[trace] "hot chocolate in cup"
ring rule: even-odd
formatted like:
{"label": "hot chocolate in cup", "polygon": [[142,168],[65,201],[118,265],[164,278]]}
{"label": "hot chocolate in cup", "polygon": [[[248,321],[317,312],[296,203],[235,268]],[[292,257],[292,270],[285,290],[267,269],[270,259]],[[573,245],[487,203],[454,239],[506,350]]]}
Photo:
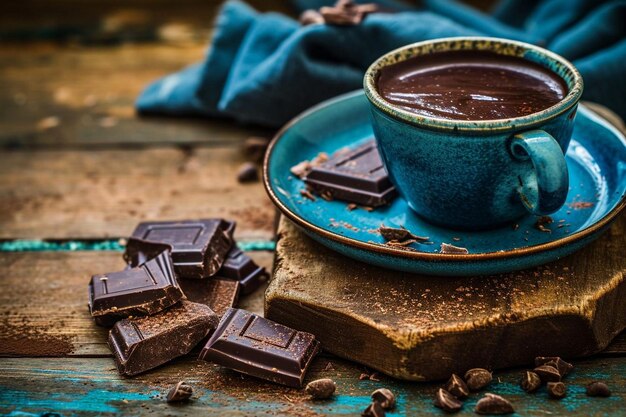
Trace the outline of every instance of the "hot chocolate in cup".
{"label": "hot chocolate in cup", "polygon": [[556,54],[529,44],[497,38],[468,37],[440,39],[409,45],[387,53],[372,64],[365,74],[364,87],[371,106],[373,128],[383,161],[393,183],[415,212],[433,223],[457,229],[481,229],[497,227],[512,222],[526,214],[547,215],[557,211],[565,202],[569,186],[567,166],[564,155],[570,141],[578,102],[582,93],[583,83],[580,74],[572,64]]}

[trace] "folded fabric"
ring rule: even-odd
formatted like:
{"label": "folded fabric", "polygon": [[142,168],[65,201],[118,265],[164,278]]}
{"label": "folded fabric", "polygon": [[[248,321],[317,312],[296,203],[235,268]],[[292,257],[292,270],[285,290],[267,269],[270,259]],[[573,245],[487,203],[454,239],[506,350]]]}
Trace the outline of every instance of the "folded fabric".
{"label": "folded fabric", "polygon": [[[373,13],[358,26],[337,26],[322,24],[303,26],[291,18],[275,13],[259,13],[240,1],[232,0],[224,4],[216,21],[212,42],[204,61],[156,81],[143,91],[136,103],[138,112],[176,115],[187,114],[232,118],[240,122],[278,127],[302,111],[323,100],[361,87],[364,72],[376,58],[388,51],[410,43],[442,37],[483,35],[514,39],[541,45],[573,61],[582,73],[585,83],[584,99],[602,103],[626,119],[626,0],[501,0],[490,16],[452,0],[424,0],[413,10],[405,3],[395,0],[379,0],[386,13]],[[295,8],[318,7],[333,1],[315,0],[294,0]]]}

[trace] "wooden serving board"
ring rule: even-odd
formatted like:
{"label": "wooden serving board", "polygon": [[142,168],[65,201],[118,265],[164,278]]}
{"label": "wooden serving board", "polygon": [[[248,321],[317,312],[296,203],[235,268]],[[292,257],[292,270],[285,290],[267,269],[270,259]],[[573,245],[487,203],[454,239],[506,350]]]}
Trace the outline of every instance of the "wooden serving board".
{"label": "wooden serving board", "polygon": [[435,277],[415,275],[374,267],[344,257],[314,242],[283,217],[279,226],[274,275],[266,294],[265,311],[266,317],[301,330],[312,332],[318,337],[324,350],[366,365],[391,376],[408,380],[433,380],[447,378],[453,372],[462,372],[471,367],[501,368],[530,364],[535,356],[562,356],[566,358],[585,356],[601,351],[626,325],[626,216],[622,215],[603,237],[578,253],[553,263],[530,270],[493,276],[461,277]]}

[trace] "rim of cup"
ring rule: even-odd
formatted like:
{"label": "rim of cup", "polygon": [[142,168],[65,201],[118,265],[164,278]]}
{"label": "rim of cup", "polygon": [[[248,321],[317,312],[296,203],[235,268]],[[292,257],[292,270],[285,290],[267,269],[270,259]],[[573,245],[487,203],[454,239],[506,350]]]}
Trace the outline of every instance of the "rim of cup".
{"label": "rim of cup", "polygon": [[[566,112],[577,104],[583,93],[583,80],[581,75],[572,63],[559,55],[538,46],[518,41],[491,37],[448,37],[409,44],[386,53],[373,62],[367,70],[364,77],[364,91],[369,101],[378,109],[388,116],[426,129],[463,132],[494,131],[498,132],[531,128],[542,124]],[[485,50],[504,55],[516,56],[544,66],[554,72],[566,82],[568,89],[566,96],[556,104],[538,112],[519,117],[487,120],[464,120],[448,119],[419,115],[393,105],[384,99],[376,89],[378,75],[382,68],[421,55],[456,50]]]}

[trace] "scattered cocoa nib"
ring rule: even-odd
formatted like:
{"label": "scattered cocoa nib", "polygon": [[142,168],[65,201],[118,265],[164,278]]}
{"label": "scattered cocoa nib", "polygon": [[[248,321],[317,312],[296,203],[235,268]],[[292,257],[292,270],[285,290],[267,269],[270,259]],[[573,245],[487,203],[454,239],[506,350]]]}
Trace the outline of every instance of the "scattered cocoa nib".
{"label": "scattered cocoa nib", "polygon": [[362,413],[361,416],[364,417],[385,417],[385,412],[380,403],[376,402],[372,402]]}
{"label": "scattered cocoa nib", "polygon": [[378,229],[383,238],[389,241],[403,241],[408,239],[412,239],[416,241],[427,241],[430,239],[427,237],[417,236],[404,227],[398,228],[386,227],[383,223]]}
{"label": "scattered cocoa nib", "polygon": [[333,362],[328,362],[324,368],[323,370],[326,371],[331,371],[335,369],[332,363]]}
{"label": "scattered cocoa nib", "polygon": [[491,383],[493,378],[491,372],[485,369],[481,368],[474,368],[467,371],[464,376],[467,387],[472,391],[478,391],[484,388]]}
{"label": "scattered cocoa nib", "polygon": [[238,182],[242,183],[253,182],[258,181],[258,173],[257,168],[253,163],[248,162],[243,164],[242,164],[238,170],[237,177]]}
{"label": "scattered cocoa nib", "polygon": [[451,254],[468,254],[469,252],[467,248],[452,245],[452,244],[445,243],[441,243],[440,249],[440,253]]}
{"label": "scattered cocoa nib", "polygon": [[369,374],[365,373],[361,373],[359,376],[359,380],[369,380]]}
{"label": "scattered cocoa nib", "polygon": [[380,381],[380,375],[376,372],[373,373],[369,375],[369,380],[374,381]]}
{"label": "scattered cocoa nib", "polygon": [[352,211],[356,209],[358,207],[357,204],[351,203],[347,205],[347,209],[348,211]]}
{"label": "scattered cocoa nib", "polygon": [[167,395],[166,400],[169,403],[176,402],[180,402],[189,400],[193,393],[193,388],[187,384],[183,381],[179,381],[175,386],[171,388]]}
{"label": "scattered cocoa nib", "polygon": [[371,395],[372,400],[379,403],[383,409],[390,410],[395,408],[396,401],[395,396],[392,391],[386,388],[381,388],[374,391]]}
{"label": "scattered cocoa nib", "polygon": [[535,368],[534,371],[541,378],[542,382],[558,382],[561,380],[561,376],[557,368],[549,365],[542,365]]}
{"label": "scattered cocoa nib", "polygon": [[549,224],[553,223],[553,219],[549,216],[541,216],[536,220],[535,224],[535,228],[543,232],[550,233],[552,232],[552,230],[544,226],[547,224]]}
{"label": "scattered cocoa nib", "polygon": [[559,357],[535,357],[535,366],[538,367],[542,365],[549,365],[555,367],[559,373],[562,378],[566,376],[574,367],[572,364],[565,361]]}
{"label": "scattered cocoa nib", "polygon": [[566,385],[562,382],[549,382],[547,385],[547,390],[550,397],[556,399],[561,399],[565,397],[567,393]]}
{"label": "scattered cocoa nib", "polygon": [[375,208],[374,207],[366,206],[361,207],[366,211],[371,212],[375,210]]}
{"label": "scattered cocoa nib", "polygon": [[325,23],[324,17],[322,15],[319,11],[310,9],[311,10],[304,10],[299,17],[299,21],[301,25],[305,26],[315,24],[321,24]]}
{"label": "scattered cocoa nib", "polygon": [[439,388],[435,395],[434,405],[439,408],[449,413],[458,412],[462,407],[463,403],[450,393],[443,388]]}
{"label": "scattered cocoa nib", "polygon": [[316,199],[314,195],[307,189],[302,189],[301,191],[300,189],[300,194],[304,197],[312,201],[316,201]]}
{"label": "scattered cocoa nib", "polygon": [[335,393],[336,389],[336,383],[331,379],[325,378],[313,381],[307,384],[305,388],[306,393],[310,395],[314,399],[328,399]]}
{"label": "scattered cocoa nib", "polygon": [[541,380],[539,376],[535,372],[529,371],[525,371],[521,379],[520,384],[521,388],[526,392],[529,393],[535,392],[541,385]]}
{"label": "scattered cocoa nib", "polygon": [[611,397],[611,392],[608,386],[603,382],[595,381],[586,386],[586,395],[592,397]]}
{"label": "scattered cocoa nib", "polygon": [[454,396],[459,399],[464,399],[469,395],[469,391],[468,387],[464,381],[456,374],[452,374],[448,382],[444,385],[444,389]]}
{"label": "scattered cocoa nib", "polygon": [[594,206],[594,203],[592,202],[573,202],[568,205],[570,208],[578,210],[579,209],[585,209],[590,208]]}
{"label": "scattered cocoa nib", "polygon": [[485,396],[478,401],[475,407],[475,412],[479,414],[488,414],[497,415],[510,414],[515,412],[513,407],[511,403],[507,400],[500,396],[486,392]]}
{"label": "scattered cocoa nib", "polygon": [[320,193],[321,198],[327,201],[333,201],[333,197],[331,192],[327,191],[322,191],[324,192]]}
{"label": "scattered cocoa nib", "polygon": [[244,141],[243,148],[244,154],[248,157],[250,161],[255,162],[260,162],[264,159],[265,152],[269,144],[270,140],[266,138],[258,137],[249,137]]}

